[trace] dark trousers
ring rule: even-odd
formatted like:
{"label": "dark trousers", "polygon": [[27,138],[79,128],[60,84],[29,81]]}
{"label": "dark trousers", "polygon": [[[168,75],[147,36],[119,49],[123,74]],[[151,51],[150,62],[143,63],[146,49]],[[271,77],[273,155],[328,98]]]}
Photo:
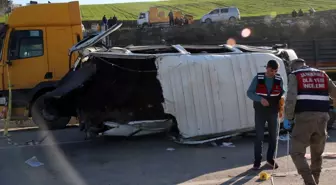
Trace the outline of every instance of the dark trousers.
{"label": "dark trousers", "polygon": [[262,159],[262,154],[264,135],[266,121],[268,123],[268,127],[269,137],[268,141],[269,145],[268,146],[267,157],[267,161],[273,162],[273,159],[276,147],[277,128],[278,120],[278,112],[272,112],[260,110],[255,110],[255,119],[256,139],[254,145],[254,149],[255,163],[261,163]]}
{"label": "dark trousers", "polygon": [[[323,162],[322,159],[322,155],[324,151],[327,138],[327,123],[330,117],[327,112],[304,112],[300,113],[295,113],[295,124],[292,133],[292,140],[291,156],[299,174],[301,175],[304,180],[305,184],[318,184]],[[310,167],[305,157],[306,149],[310,145],[311,161]]]}
{"label": "dark trousers", "polygon": [[172,27],[174,24],[174,19],[170,18],[169,21],[169,23]]}

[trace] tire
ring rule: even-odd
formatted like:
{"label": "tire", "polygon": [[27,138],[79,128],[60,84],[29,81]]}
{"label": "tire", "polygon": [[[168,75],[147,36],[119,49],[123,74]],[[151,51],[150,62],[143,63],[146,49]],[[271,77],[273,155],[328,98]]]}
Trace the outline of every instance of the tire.
{"label": "tire", "polygon": [[205,23],[210,24],[208,23],[212,23],[211,19],[207,19],[206,18]]}
{"label": "tire", "polygon": [[48,119],[47,120],[43,114],[44,104],[44,99],[43,95],[39,97],[33,102],[33,103],[31,107],[31,113],[32,119],[35,124],[39,126],[40,129],[47,130],[51,130],[64,129],[69,122],[71,118],[72,117],[54,117],[53,115],[53,118]]}
{"label": "tire", "polygon": [[231,22],[236,22],[236,18],[234,17],[230,17],[229,20]]}
{"label": "tire", "polygon": [[142,26],[142,28],[148,28],[150,26],[146,23],[145,22]]}

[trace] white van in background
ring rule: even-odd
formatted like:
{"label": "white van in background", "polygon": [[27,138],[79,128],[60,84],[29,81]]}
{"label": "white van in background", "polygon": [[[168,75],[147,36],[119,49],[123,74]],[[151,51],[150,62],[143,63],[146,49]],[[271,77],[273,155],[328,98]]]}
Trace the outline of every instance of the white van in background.
{"label": "white van in background", "polygon": [[240,20],[240,12],[238,8],[236,7],[223,7],[221,8],[217,8],[204,15],[201,19],[201,23],[209,23],[223,21],[228,21],[226,20],[233,21]]}

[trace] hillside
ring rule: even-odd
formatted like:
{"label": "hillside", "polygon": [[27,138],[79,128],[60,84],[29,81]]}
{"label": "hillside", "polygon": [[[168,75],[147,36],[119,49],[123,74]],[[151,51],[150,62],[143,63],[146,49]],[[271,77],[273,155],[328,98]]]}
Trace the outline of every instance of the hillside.
{"label": "hillside", "polygon": [[134,3],[115,4],[99,5],[82,5],[81,8],[83,20],[100,20],[104,14],[108,17],[115,15],[117,16],[119,20],[135,20],[141,11],[145,11],[152,6],[157,6],[168,11],[169,9],[177,10],[181,10],[185,13],[192,14],[197,19],[214,8],[218,7],[233,6],[237,6],[240,10],[242,16],[251,16],[270,15],[273,11],[278,14],[291,13],[295,9],[297,10],[301,8],[304,12],[308,11],[309,7],[310,6],[314,7],[316,11],[336,9],[336,5],[335,0],[310,0],[310,2],[306,0],[232,0],[171,0],[169,1],[152,2]]}
{"label": "hillside", "polygon": [[[117,16],[119,20],[136,20],[140,12],[148,10],[152,6],[157,6],[167,11],[171,10],[180,10],[185,13],[191,14],[197,19],[214,8],[218,7],[233,6],[237,6],[240,10],[242,16],[258,16],[263,15],[291,13],[295,9],[297,10],[301,8],[305,12],[307,12],[310,6],[314,7],[316,11],[336,9],[336,5],[335,0],[310,0],[310,2],[306,0],[232,0],[169,0],[165,1],[134,3],[113,4],[97,5],[81,5],[82,20],[100,20],[104,14],[108,17],[115,15]],[[4,17],[0,17],[0,22],[4,22]]]}

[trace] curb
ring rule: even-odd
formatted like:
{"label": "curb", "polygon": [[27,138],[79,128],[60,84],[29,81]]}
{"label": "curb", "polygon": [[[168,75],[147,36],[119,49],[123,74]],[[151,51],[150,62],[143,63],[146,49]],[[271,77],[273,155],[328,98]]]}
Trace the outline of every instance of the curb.
{"label": "curb", "polygon": [[[37,127],[37,125],[30,119],[26,120],[18,121],[11,121],[9,125],[9,129],[18,128],[24,128],[33,127]],[[72,125],[77,124],[76,118],[72,117],[68,125]],[[5,120],[0,120],[0,130],[4,129],[5,124]]]}
{"label": "curb", "polygon": [[[37,125],[31,120],[26,120],[24,121],[11,121],[9,125],[9,128],[19,128],[32,127],[36,127]],[[0,120],[0,129],[4,129],[5,123],[5,121],[4,120]]]}

